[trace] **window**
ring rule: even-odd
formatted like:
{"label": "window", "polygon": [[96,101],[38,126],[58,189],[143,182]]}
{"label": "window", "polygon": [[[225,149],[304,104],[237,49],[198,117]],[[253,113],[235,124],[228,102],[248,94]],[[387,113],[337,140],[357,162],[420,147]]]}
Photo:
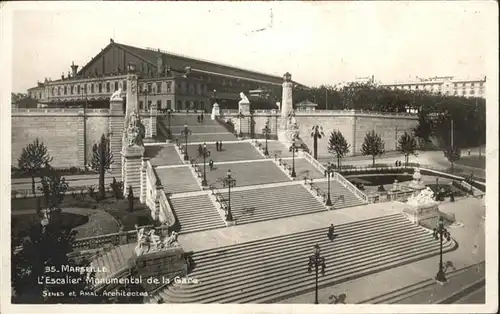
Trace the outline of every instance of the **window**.
{"label": "window", "polygon": [[166,85],[167,89],[167,93],[170,93],[171,91],[171,82],[168,82],[166,83],[167,87]]}
{"label": "window", "polygon": [[202,101],[204,100],[200,101],[200,107],[203,111],[204,109],[204,101]]}
{"label": "window", "polygon": [[168,100],[166,101],[167,105],[167,109],[170,109],[171,107],[171,100]]}
{"label": "window", "polygon": [[108,81],[106,84],[106,92],[110,92],[110,84]]}
{"label": "window", "polygon": [[186,91],[186,84],[187,83],[183,82],[181,84],[181,91],[184,92]]}
{"label": "window", "polygon": [[474,95],[475,94],[475,90],[471,89],[470,92],[471,95]]}
{"label": "window", "polygon": [[157,82],[157,93],[160,93],[158,94],[162,93],[162,86],[161,82]]}
{"label": "window", "polygon": [[465,89],[466,84],[464,83],[463,82],[462,87],[464,87]]}
{"label": "window", "polygon": [[148,83],[147,86],[147,91],[148,93],[152,93],[152,83]]}
{"label": "window", "polygon": [[80,85],[77,85],[77,94],[80,94],[81,92],[81,90]]}
{"label": "window", "polygon": [[162,101],[161,100],[157,100],[157,109],[162,109]]}
{"label": "window", "polygon": [[94,84],[91,84],[91,93],[94,93]]}
{"label": "window", "polygon": [[146,110],[150,110],[152,103],[151,99],[150,101],[149,99],[148,102]]}
{"label": "window", "polygon": [[457,95],[458,93],[456,89],[454,92],[454,95]]}
{"label": "window", "polygon": [[68,94],[67,93],[67,86],[64,86],[64,95]]}
{"label": "window", "polygon": [[102,83],[99,83],[98,86],[98,92],[101,93],[102,93]]}
{"label": "window", "polygon": [[139,101],[139,109],[142,110],[143,110],[143,101],[141,101],[143,100]]}
{"label": "window", "polygon": [[482,82],[479,84],[482,89],[483,86],[483,82]]}
{"label": "window", "polygon": [[118,81],[115,81],[114,84],[114,89],[115,91],[119,89],[119,86]]}
{"label": "window", "polygon": [[471,83],[471,88],[474,88],[474,83]]}
{"label": "window", "polygon": [[125,79],[122,83],[122,87],[124,91],[127,91],[127,82]]}
{"label": "window", "polygon": [[177,102],[177,107],[174,109],[179,110],[181,109],[181,102],[179,99]]}

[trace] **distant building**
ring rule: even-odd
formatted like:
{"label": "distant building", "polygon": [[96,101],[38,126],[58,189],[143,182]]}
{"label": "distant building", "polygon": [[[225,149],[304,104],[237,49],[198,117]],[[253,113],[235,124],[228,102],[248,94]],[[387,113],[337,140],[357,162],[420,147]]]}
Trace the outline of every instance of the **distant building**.
{"label": "distant building", "polygon": [[149,109],[152,103],[156,104],[158,109],[165,109],[169,108],[174,110],[201,109],[209,110],[215,98],[222,109],[235,109],[238,105],[240,91],[246,93],[252,90],[258,90],[273,102],[281,100],[283,77],[238,68],[175,54],[155,49],[145,49],[116,43],[111,39],[109,44],[94,57],[78,72],[78,65],[72,64],[70,72],[66,75],[62,74],[61,79],[52,81],[47,79],[43,82],[39,82],[36,87],[28,89],[29,95],[40,103],[60,107],[107,107],[112,93],[120,88],[125,92],[126,86],[127,65],[133,62],[136,66],[138,77],[138,102],[141,109]]}
{"label": "distant building", "polygon": [[461,79],[450,76],[445,77],[419,78],[415,80],[403,82],[397,82],[389,84],[381,84],[379,85],[393,89],[400,89],[412,91],[427,91],[433,93],[452,96],[475,97],[480,97],[484,98],[486,78],[485,76],[475,79]]}
{"label": "distant building", "polygon": [[295,105],[297,111],[315,111],[318,106],[318,104],[316,104],[308,100],[305,100],[300,102]]}

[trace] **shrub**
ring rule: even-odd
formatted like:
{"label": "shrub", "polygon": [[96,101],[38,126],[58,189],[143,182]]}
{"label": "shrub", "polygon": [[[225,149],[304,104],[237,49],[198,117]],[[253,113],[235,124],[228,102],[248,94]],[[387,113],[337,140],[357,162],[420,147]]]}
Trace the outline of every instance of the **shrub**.
{"label": "shrub", "polygon": [[378,192],[385,192],[386,191],[383,185],[379,185],[377,189]]}
{"label": "shrub", "polygon": [[113,177],[113,181],[110,185],[111,188],[114,196],[117,199],[122,199],[124,198],[123,193],[123,181],[117,181],[115,177]]}
{"label": "shrub", "polygon": [[[90,197],[93,198],[95,197],[95,186],[91,185],[91,186],[86,187],[86,189]],[[81,193],[82,195],[82,201],[84,196],[83,193],[83,189]]]}
{"label": "shrub", "polygon": [[69,171],[71,174],[75,174],[80,171],[79,170],[79,169],[73,166],[74,167],[71,167],[70,166]]}

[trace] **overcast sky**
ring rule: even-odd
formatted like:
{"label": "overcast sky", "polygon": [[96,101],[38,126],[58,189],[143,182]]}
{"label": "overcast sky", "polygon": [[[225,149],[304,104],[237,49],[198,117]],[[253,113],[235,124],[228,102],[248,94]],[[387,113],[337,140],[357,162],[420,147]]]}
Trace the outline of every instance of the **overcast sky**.
{"label": "overcast sky", "polygon": [[[62,72],[67,73],[72,60],[81,67],[85,64],[114,38],[115,42],[142,47],[151,47],[280,76],[287,71],[291,73],[294,80],[307,85],[333,84],[363,76],[375,75],[376,80],[387,82],[415,77],[442,76],[476,77],[486,73],[485,56],[491,48],[489,26],[495,25],[496,3],[491,1],[441,2],[417,2],[251,2],[227,3],[129,2],[17,3],[12,16],[12,67],[13,75],[12,88],[14,92],[24,92],[46,77],[59,78]],[[270,28],[271,12],[274,20]],[[263,28],[267,30],[256,32],[252,31]]]}

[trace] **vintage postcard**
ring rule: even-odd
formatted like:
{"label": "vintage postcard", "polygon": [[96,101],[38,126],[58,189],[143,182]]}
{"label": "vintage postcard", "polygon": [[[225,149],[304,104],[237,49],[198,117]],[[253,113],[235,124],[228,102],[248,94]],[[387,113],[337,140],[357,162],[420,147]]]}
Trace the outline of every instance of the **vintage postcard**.
{"label": "vintage postcard", "polygon": [[80,313],[142,311],[141,305],[171,313],[452,313],[495,313],[498,309],[498,171],[498,9],[494,1],[398,1],[244,2],[22,2],[1,4],[2,120],[2,313]]}

